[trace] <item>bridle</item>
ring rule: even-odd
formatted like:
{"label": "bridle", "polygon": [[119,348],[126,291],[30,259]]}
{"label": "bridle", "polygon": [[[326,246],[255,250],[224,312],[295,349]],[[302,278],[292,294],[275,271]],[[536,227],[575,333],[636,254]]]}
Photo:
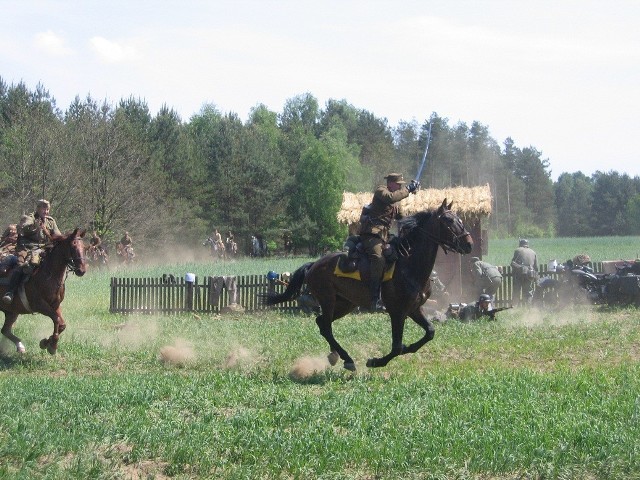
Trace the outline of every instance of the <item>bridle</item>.
{"label": "bridle", "polygon": [[[424,227],[416,228],[429,239],[441,246],[446,255],[450,251],[456,252],[461,254],[466,253],[462,246],[462,239],[471,234],[466,229],[461,220],[456,216],[452,215],[450,210],[444,210],[443,212],[431,217],[429,221],[435,221],[440,225],[444,225],[448,232],[450,233],[449,238],[444,238],[439,235],[441,229],[438,229],[438,234],[434,234],[431,230]],[[411,246],[407,238],[400,240],[399,249],[400,256],[408,256],[411,250]],[[452,226],[458,226],[462,233],[456,234]],[[451,226],[443,221],[445,218],[451,220]]]}
{"label": "bridle", "polygon": [[69,247],[73,253],[66,263],[67,274],[71,272],[77,275],[78,272],[84,260],[82,256],[78,252],[79,249],[74,247],[73,245],[75,242],[79,242],[82,240],[76,236],[70,243]]}
{"label": "bridle", "polygon": [[[462,254],[466,253],[462,247],[461,240],[471,234],[466,229],[460,218],[452,214],[450,210],[445,210],[435,218],[442,226],[443,218],[451,219],[451,223],[450,225],[444,222],[444,225],[450,234],[451,239],[444,239],[434,235],[429,232],[425,232],[428,238],[429,238],[440,245],[445,253],[446,255],[450,250]],[[456,234],[452,226],[457,226],[461,233]]]}

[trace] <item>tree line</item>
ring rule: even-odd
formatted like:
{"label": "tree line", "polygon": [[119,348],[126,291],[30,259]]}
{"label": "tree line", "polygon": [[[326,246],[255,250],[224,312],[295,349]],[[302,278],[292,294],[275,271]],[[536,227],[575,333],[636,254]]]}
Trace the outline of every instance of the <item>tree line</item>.
{"label": "tree line", "polygon": [[242,249],[248,249],[250,236],[260,234],[280,247],[284,233],[290,235],[298,251],[314,254],[341,246],[347,234],[346,227],[336,222],[343,191],[372,191],[386,173],[397,170],[412,179],[420,165],[431,123],[431,139],[426,167],[420,180],[425,188],[490,185],[493,196],[493,212],[487,223],[492,236],[579,236],[640,234],[640,178],[609,171],[586,176],[580,172],[562,174],[553,183],[549,162],[535,146],[519,147],[508,137],[500,146],[481,122],[451,124],[435,112],[422,121],[400,121],[396,126],[343,100],[329,100],[322,108],[313,94],[307,93],[287,99],[280,113],[261,105],[252,108],[245,122],[235,113],[221,113],[214,105],[206,104],[186,122],[166,104],[153,116],[145,101],[132,96],[114,105],[77,96],[64,112],[57,105],[54,97],[40,84],[32,91],[23,82],[9,85],[0,76],[0,222],[14,224],[22,213],[32,211],[38,197],[52,201],[52,212],[63,230],[78,226],[89,228],[108,240],[116,240],[125,229],[131,232],[138,246],[150,249],[173,244],[197,245],[214,229],[233,231]]}

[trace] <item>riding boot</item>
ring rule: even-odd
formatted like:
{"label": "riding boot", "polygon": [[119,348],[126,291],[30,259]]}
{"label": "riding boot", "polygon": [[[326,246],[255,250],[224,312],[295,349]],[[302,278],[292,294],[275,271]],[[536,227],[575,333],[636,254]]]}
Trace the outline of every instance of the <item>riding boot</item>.
{"label": "riding boot", "polygon": [[379,279],[372,279],[370,283],[370,296],[371,300],[370,304],[369,311],[374,312],[378,310],[378,308],[380,297],[380,291],[381,283]]}
{"label": "riding boot", "polygon": [[23,280],[24,274],[21,267],[17,267],[12,273],[7,287],[7,290],[1,300],[6,304],[10,304],[12,303],[15,291],[19,286]]}

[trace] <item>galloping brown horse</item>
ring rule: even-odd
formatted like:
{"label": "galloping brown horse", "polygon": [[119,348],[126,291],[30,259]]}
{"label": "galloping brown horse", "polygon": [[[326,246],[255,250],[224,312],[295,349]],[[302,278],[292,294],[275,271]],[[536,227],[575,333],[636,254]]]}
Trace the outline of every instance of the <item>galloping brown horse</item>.
{"label": "galloping brown horse", "polygon": [[[84,253],[85,248],[82,238],[85,234],[85,230],[76,229],[67,235],[55,235],[51,236],[52,247],[44,254],[40,265],[24,285],[24,298],[20,292],[23,287],[18,287],[12,303],[8,305],[0,303],[0,308],[5,314],[5,321],[1,331],[3,335],[12,341],[20,353],[24,353],[25,348],[20,338],[11,333],[13,326],[17,319],[18,315],[28,313],[40,313],[51,318],[54,325],[53,333],[49,338],[45,338],[40,341],[40,348],[45,349],[51,354],[55,354],[57,349],[59,336],[64,330],[66,326],[60,310],[60,305],[64,298],[66,276],[69,270],[82,277],[86,272],[86,265]],[[6,291],[6,286],[0,287],[2,292]]]}
{"label": "galloping brown horse", "polygon": [[[460,218],[451,211],[451,204],[447,205],[446,198],[436,211],[419,213],[401,221],[398,242],[400,255],[395,265],[395,270],[392,279],[382,283],[382,298],[387,311],[391,318],[392,338],[391,352],[384,357],[367,359],[367,367],[382,367],[398,355],[415,352],[434,337],[435,330],[431,322],[421,313],[420,306],[430,297],[430,275],[440,246],[445,252],[452,251],[463,254],[471,253],[473,241]],[[294,272],[285,291],[280,294],[270,293],[266,298],[266,304],[272,305],[295,298],[306,281],[310,292],[319,302],[322,313],[315,319],[321,334],[329,344],[331,351],[328,358],[332,365],[337,364],[338,356],[344,361],[344,368],[355,371],[355,362],[335,339],[332,330],[332,322],[346,315],[357,306],[366,307],[370,302],[368,285],[364,282],[350,278],[335,276],[334,271],[342,253],[334,253],[325,256],[315,262],[306,264]],[[402,345],[404,322],[408,316],[425,330],[425,336],[408,346]]]}

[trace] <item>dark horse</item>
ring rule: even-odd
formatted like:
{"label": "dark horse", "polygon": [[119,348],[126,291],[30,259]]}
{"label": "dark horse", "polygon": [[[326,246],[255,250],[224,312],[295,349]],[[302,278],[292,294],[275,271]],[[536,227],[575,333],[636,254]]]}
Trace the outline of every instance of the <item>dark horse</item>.
{"label": "dark horse", "polygon": [[[45,349],[51,354],[55,354],[57,349],[59,336],[64,330],[66,326],[60,310],[60,305],[64,298],[66,274],[71,270],[80,277],[86,273],[86,263],[84,253],[85,248],[82,238],[85,234],[85,230],[76,229],[67,235],[51,235],[52,246],[44,254],[40,265],[24,285],[24,294],[26,298],[26,306],[23,302],[20,292],[23,287],[18,287],[12,303],[8,306],[0,302],[0,308],[5,314],[5,321],[1,331],[3,335],[14,343],[18,352],[23,353],[25,348],[20,339],[12,333],[12,328],[17,319],[18,315],[28,313],[40,313],[51,318],[54,325],[53,333],[49,338],[45,338],[40,341],[40,348]],[[6,286],[1,286],[2,292],[6,291]]]}
{"label": "dark horse", "polygon": [[[431,322],[422,313],[420,307],[428,298],[431,292],[430,277],[439,247],[446,253],[452,251],[463,254],[471,253],[473,241],[460,218],[451,211],[451,204],[447,205],[445,199],[437,211],[418,213],[401,221],[398,242],[399,257],[391,280],[383,282],[381,292],[384,305],[391,318],[392,338],[391,352],[384,357],[367,359],[367,367],[383,367],[396,356],[408,353],[414,353],[434,337],[435,330]],[[351,312],[356,306],[367,307],[371,301],[367,283],[354,279],[335,276],[334,271],[342,253],[331,253],[312,263],[305,264],[294,272],[285,291],[280,294],[271,293],[266,296],[266,304],[274,305],[291,299],[298,295],[303,284],[307,284],[310,292],[321,305],[321,314],[315,319],[321,334],[330,346],[329,362],[333,365],[337,364],[338,356],[344,361],[344,368],[355,371],[355,362],[333,337],[332,322]],[[405,318],[409,317],[425,330],[425,336],[407,347],[402,343]]]}

